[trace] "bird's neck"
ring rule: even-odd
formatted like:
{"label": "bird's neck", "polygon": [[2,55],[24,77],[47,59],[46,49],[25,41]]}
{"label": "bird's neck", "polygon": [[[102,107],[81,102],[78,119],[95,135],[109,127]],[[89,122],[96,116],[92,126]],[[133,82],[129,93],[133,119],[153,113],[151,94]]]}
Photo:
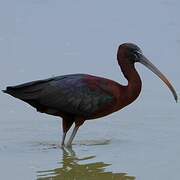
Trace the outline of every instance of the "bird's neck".
{"label": "bird's neck", "polygon": [[129,104],[133,102],[139,95],[141,91],[142,83],[139,75],[135,68],[134,64],[127,64],[124,60],[121,64],[120,62],[120,66],[124,76],[127,80],[128,81],[128,85],[124,86],[124,91],[125,99],[124,99],[127,104]]}

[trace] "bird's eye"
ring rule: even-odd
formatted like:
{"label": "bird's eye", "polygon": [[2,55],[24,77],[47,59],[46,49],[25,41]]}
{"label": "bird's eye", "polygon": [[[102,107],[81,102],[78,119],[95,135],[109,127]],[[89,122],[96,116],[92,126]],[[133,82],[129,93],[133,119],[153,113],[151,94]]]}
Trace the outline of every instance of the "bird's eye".
{"label": "bird's eye", "polygon": [[142,53],[139,51],[133,51],[133,53],[132,54],[134,55],[132,55],[134,60],[136,62],[138,62],[140,57]]}
{"label": "bird's eye", "polygon": [[135,59],[138,59],[138,53],[137,52],[133,52],[135,53],[133,54]]}
{"label": "bird's eye", "polygon": [[133,63],[137,62],[138,58],[138,53],[135,51],[133,51],[130,55],[131,62]]}

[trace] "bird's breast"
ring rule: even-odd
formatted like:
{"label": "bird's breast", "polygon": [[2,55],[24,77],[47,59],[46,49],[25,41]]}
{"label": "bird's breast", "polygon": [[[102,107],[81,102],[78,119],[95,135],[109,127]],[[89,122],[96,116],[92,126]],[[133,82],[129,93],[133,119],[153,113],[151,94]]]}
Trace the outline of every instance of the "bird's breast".
{"label": "bird's breast", "polygon": [[87,76],[85,80],[91,90],[98,90],[99,92],[107,94],[108,95],[103,97],[106,98],[110,98],[110,100],[105,101],[106,103],[99,108],[88,117],[88,119],[93,119],[103,117],[108,115],[116,111],[120,110],[123,106],[124,105],[122,96],[123,86],[122,86],[116,82],[109,79],[102,78],[98,77],[91,76]]}

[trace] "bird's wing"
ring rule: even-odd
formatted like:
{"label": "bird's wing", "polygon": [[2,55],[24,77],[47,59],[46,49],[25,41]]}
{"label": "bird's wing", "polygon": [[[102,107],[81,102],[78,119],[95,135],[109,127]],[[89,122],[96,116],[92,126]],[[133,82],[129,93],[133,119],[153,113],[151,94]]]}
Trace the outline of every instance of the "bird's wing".
{"label": "bird's wing", "polygon": [[83,115],[87,116],[98,110],[104,106],[112,102],[114,97],[104,90],[99,86],[97,84],[95,88],[91,88],[88,83],[83,78],[87,75],[80,74],[74,75],[61,76],[48,79],[24,84],[19,86],[13,87],[20,90],[16,92],[22,97],[15,96],[27,102],[35,107],[38,106],[42,106],[58,110],[62,112],[79,115]]}
{"label": "bird's wing", "polygon": [[113,97],[98,87],[92,89],[87,82],[84,81],[83,78],[84,75],[72,75],[62,79],[59,79],[49,82],[48,85],[43,91],[39,100],[40,104],[56,109],[60,109],[62,111],[67,113],[80,115],[84,115],[86,116],[91,114],[112,101]]}

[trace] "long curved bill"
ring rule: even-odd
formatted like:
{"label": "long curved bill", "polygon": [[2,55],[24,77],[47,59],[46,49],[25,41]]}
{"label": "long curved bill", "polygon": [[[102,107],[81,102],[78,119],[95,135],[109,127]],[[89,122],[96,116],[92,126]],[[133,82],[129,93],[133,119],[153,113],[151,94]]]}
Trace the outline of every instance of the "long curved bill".
{"label": "long curved bill", "polygon": [[178,97],[176,92],[174,88],[167,78],[158,70],[159,69],[155,67],[142,53],[139,53],[140,57],[139,62],[144,65],[159,77],[168,87],[172,93],[176,102],[178,101]]}

